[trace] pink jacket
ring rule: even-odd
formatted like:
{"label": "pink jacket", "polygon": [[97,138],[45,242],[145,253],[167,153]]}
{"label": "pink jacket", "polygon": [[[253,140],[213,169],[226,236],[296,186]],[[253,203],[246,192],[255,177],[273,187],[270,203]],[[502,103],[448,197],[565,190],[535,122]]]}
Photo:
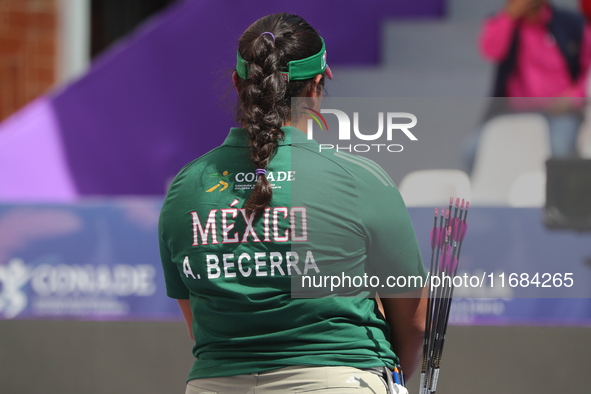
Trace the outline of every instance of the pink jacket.
{"label": "pink jacket", "polygon": [[507,83],[507,92],[509,97],[586,97],[586,90],[588,70],[591,64],[591,28],[586,25],[581,52],[581,74],[577,81],[572,81],[568,71],[567,64],[553,38],[546,28],[552,12],[550,7],[546,6],[541,13],[536,21],[517,21],[503,11],[485,21],[480,38],[480,49],[484,57],[493,62],[501,62],[508,53],[515,28],[521,23],[521,26],[516,68]]}

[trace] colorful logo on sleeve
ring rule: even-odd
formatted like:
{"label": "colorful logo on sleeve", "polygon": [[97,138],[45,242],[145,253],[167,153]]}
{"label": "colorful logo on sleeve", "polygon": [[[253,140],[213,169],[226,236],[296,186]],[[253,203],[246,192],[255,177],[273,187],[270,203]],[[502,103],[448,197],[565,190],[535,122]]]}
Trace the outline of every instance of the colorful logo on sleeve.
{"label": "colorful logo on sleeve", "polygon": [[210,177],[214,177],[219,179],[217,184],[212,187],[205,192],[212,192],[218,189],[220,189],[217,191],[221,192],[228,188],[229,184],[227,182],[229,178],[232,174],[231,175],[228,171],[223,171],[220,175],[219,173],[213,174],[211,174]]}

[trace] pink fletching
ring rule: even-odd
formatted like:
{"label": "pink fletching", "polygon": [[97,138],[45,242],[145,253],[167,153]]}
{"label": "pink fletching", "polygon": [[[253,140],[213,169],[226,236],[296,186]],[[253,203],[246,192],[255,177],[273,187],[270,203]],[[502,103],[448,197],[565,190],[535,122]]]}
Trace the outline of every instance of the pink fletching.
{"label": "pink fletching", "polygon": [[450,203],[448,204],[452,205],[453,203],[453,196],[451,196],[450,199]]}
{"label": "pink fletching", "polygon": [[456,198],[456,202],[455,205],[457,209],[459,206],[460,198],[458,198],[460,197]]}
{"label": "pink fletching", "polygon": [[460,230],[461,224],[461,220],[458,218],[454,218],[452,224],[453,222],[453,232],[452,239],[454,240],[458,240],[458,235]]}
{"label": "pink fletching", "polygon": [[433,250],[436,246],[437,242],[437,229],[433,228],[430,232],[430,237],[431,247]]}
{"label": "pink fletching", "polygon": [[459,236],[459,241],[462,243],[467,233],[468,227],[468,223],[466,222],[462,222],[462,225],[461,230]]}
{"label": "pink fletching", "polygon": [[461,201],[461,209],[463,210],[465,205],[465,201],[463,198]]}
{"label": "pink fletching", "polygon": [[438,228],[437,235],[437,244],[440,248],[443,247],[444,241],[445,241],[444,230],[443,228]]}

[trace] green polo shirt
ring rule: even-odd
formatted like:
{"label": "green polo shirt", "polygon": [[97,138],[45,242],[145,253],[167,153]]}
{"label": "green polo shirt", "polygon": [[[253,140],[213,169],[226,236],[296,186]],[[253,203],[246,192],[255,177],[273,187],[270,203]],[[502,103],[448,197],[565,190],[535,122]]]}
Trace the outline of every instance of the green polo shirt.
{"label": "green polo shirt", "polygon": [[[412,286],[405,288],[384,287],[387,277],[410,276],[426,277],[412,225],[402,199],[389,176],[374,162],[358,156],[323,149],[297,129],[285,126],[285,135],[267,168],[267,176],[273,188],[273,197],[269,208],[256,217],[249,216],[243,208],[256,182],[255,169],[249,157],[247,134],[244,129],[233,128],[222,145],[185,166],[171,184],[162,209],[159,225],[160,249],[168,296],[178,299],[190,299],[194,318],[195,362],[188,379],[237,375],[296,365],[347,365],[359,368],[386,366],[392,368],[398,360],[388,341],[388,325],[379,313],[371,296],[373,290],[383,293],[408,291]],[[359,282],[365,276],[376,276],[371,288]],[[337,276],[342,283],[335,287]]]}

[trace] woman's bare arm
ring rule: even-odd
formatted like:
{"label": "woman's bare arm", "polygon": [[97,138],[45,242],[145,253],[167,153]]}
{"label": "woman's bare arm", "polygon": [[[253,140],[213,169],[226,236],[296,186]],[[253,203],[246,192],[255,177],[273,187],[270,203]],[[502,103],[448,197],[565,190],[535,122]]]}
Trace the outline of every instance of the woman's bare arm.
{"label": "woman's bare arm", "polygon": [[424,336],[428,289],[426,287],[410,293],[408,298],[381,298],[386,319],[391,327],[391,336],[390,340],[394,351],[399,357],[401,366],[404,373],[407,378],[413,374],[421,360],[421,355]]}

